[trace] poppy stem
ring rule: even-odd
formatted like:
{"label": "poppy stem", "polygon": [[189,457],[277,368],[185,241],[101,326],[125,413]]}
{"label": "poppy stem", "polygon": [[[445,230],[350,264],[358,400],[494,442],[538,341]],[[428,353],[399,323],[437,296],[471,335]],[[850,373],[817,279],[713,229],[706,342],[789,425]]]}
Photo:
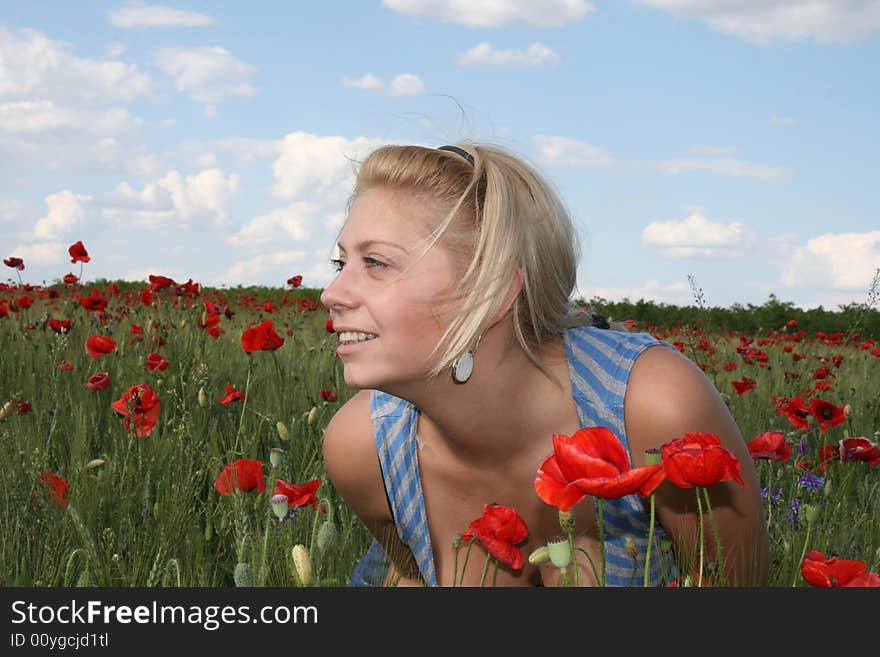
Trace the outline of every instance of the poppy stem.
{"label": "poppy stem", "polygon": [[813,523],[808,523],[803,548],[799,562],[795,564],[794,575],[791,586],[794,587],[797,585],[798,575],[801,569],[801,564],[802,564],[807,551],[808,544],[809,546],[811,529]]}
{"label": "poppy stem", "polygon": [[649,582],[650,564],[652,548],[654,539],[655,521],[655,493],[650,494],[650,524],[646,552],[646,558],[644,570],[644,574],[643,587],[649,587]]}
{"label": "poppy stem", "polygon": [[248,353],[248,362],[246,384],[239,424],[236,437],[236,449],[237,449],[242,430],[246,407],[247,407],[248,395],[249,387],[253,365],[253,357]]}
{"label": "poppy stem", "polygon": [[484,582],[488,569],[491,558],[491,553],[488,553],[482,570],[481,577],[479,583],[479,587],[483,586]]}
{"label": "poppy stem", "polygon": [[[568,532],[568,538],[571,552],[575,555],[575,548],[573,531],[569,530]],[[575,586],[578,587],[579,585],[579,567],[577,563],[577,558],[573,559],[574,563],[575,581]]]}
{"label": "poppy stem", "polygon": [[474,541],[472,538],[468,543],[468,548],[466,552],[461,574],[459,580],[459,586],[463,586],[464,576],[469,558],[470,552]]}
{"label": "poppy stem", "polygon": [[493,587],[497,587],[497,578],[499,567],[499,562],[496,558],[494,561],[493,582],[492,585]]}
{"label": "poppy stem", "polygon": [[605,587],[606,579],[606,551],[604,531],[604,516],[602,498],[596,498],[598,513],[598,528],[601,553],[601,575],[600,586]]}
{"label": "poppy stem", "polygon": [[723,557],[722,546],[718,527],[711,505],[707,488],[702,488],[710,522],[710,526],[712,530],[716,548],[715,557],[718,563],[719,569],[719,584],[725,585],[725,563]]}
{"label": "poppy stem", "polygon": [[768,464],[768,468],[769,472],[768,477],[768,493],[767,506],[768,510],[767,517],[767,528],[769,531],[772,517],[773,498],[772,483],[773,466],[772,462]]}
{"label": "poppy stem", "polygon": [[695,487],[696,496],[699,518],[699,553],[700,551],[699,563],[698,580],[697,587],[702,587],[704,556],[704,549],[705,545],[704,538],[704,525],[700,487]]}
{"label": "poppy stem", "polygon": [[595,581],[599,582],[599,577],[594,563],[591,557],[587,551],[580,547],[576,547],[575,550],[581,552],[586,556],[589,563],[591,567],[594,577]]}

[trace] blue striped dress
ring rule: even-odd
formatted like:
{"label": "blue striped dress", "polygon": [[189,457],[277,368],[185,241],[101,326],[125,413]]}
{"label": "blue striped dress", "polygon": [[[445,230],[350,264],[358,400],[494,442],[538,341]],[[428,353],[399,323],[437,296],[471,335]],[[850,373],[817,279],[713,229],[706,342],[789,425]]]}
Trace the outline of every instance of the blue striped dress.
{"label": "blue striped dress", "polygon": [[[429,586],[438,586],[418,463],[418,410],[410,403],[387,393],[373,390],[371,394],[371,417],[381,469],[396,528],[401,539],[411,550],[424,580]],[[625,431],[623,402],[630,371],[638,355],[646,348],[657,345],[676,348],[645,333],[629,333],[586,326],[566,330],[564,338],[573,395],[581,427],[605,426],[611,429],[629,452]],[[613,586],[643,585],[649,527],[649,517],[641,500],[635,494],[621,498],[604,500],[602,505],[605,525],[606,585]],[[375,538],[368,551],[355,567],[348,586],[382,586],[390,561]],[[649,583],[658,585],[678,577],[678,571],[671,552],[663,553],[658,546],[665,534],[659,524],[655,528]],[[638,550],[638,564],[635,570],[632,557],[626,550],[626,540],[631,537]]]}

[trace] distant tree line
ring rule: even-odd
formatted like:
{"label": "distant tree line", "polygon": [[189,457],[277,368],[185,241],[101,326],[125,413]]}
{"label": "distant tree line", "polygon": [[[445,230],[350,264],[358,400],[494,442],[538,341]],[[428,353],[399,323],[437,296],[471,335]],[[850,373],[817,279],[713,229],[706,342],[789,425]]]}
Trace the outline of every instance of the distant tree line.
{"label": "distant tree line", "polygon": [[797,322],[796,330],[803,330],[813,337],[817,332],[832,333],[839,331],[859,333],[861,338],[880,341],[880,311],[866,303],[853,303],[840,306],[838,311],[826,310],[821,306],[807,310],[796,307],[792,302],[779,300],[774,294],[770,294],[768,300],[760,306],[735,304],[728,308],[698,306],[679,306],[640,299],[634,302],[626,298],[616,303],[597,296],[585,302],[582,298],[576,302],[612,321],[635,320],[643,329],[647,324],[669,327],[676,325],[680,322],[684,325],[700,325],[704,330],[721,331],[735,331],[751,334],[784,327],[791,319]]}

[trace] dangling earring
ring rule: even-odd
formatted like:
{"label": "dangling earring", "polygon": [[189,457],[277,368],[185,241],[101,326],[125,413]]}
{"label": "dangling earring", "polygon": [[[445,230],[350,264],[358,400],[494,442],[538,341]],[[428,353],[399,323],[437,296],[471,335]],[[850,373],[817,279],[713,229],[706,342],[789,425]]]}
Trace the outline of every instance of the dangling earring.
{"label": "dangling earring", "polygon": [[483,334],[478,337],[476,345],[470,350],[466,352],[454,360],[452,366],[452,378],[455,383],[462,384],[468,381],[473,371],[474,363],[474,354],[482,338]]}

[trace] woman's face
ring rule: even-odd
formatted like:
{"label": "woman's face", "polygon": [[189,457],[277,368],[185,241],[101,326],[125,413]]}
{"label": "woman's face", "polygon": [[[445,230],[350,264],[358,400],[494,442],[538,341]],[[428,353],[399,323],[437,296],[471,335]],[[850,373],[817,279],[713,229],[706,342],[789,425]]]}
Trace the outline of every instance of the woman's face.
{"label": "woman's face", "polygon": [[[426,201],[398,191],[377,187],[358,194],[339,239],[339,273],[321,296],[321,301],[329,310],[336,334],[343,340],[349,332],[372,334],[377,337],[364,341],[346,343],[341,341],[337,353],[344,364],[344,377],[347,385],[361,389],[382,389],[423,379],[431,364],[427,358],[446,328],[432,313],[430,302],[435,295],[449,290],[454,280],[454,269],[448,252],[438,243],[416,264],[426,234],[424,225],[435,225],[444,213]],[[414,263],[413,267],[401,278],[397,275]]]}

